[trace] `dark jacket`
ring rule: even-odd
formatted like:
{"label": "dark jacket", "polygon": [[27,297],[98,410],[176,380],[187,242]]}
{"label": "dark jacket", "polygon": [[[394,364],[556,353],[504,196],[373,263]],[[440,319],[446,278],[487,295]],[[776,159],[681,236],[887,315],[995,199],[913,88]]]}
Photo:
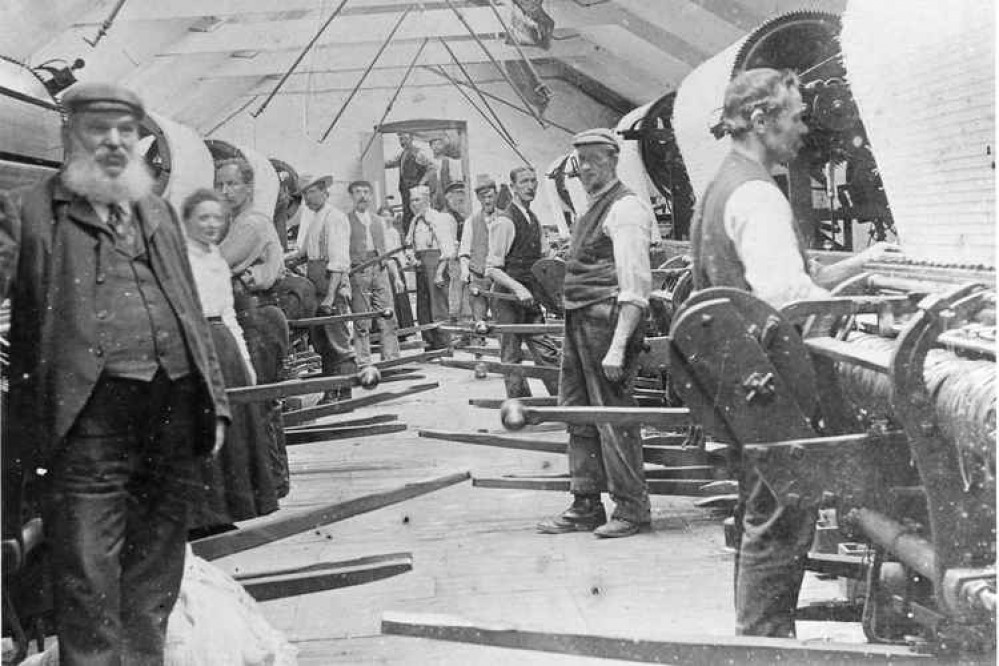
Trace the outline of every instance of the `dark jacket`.
{"label": "dark jacket", "polygon": [[[56,175],[36,187],[16,194],[11,214],[0,215],[0,298],[11,297],[10,414],[7,447],[17,447],[21,465],[45,465],[58,448],[85,405],[102,372],[103,356],[98,340],[95,296],[100,254],[113,251],[113,235],[86,200],[66,190]],[[134,208],[141,219],[153,271],[178,320],[195,370],[204,389],[201,436],[193,443],[196,453],[207,453],[213,446],[216,418],[230,418],[223,380],[207,323],[203,317],[178,220],[168,203],[152,196],[138,202]]]}

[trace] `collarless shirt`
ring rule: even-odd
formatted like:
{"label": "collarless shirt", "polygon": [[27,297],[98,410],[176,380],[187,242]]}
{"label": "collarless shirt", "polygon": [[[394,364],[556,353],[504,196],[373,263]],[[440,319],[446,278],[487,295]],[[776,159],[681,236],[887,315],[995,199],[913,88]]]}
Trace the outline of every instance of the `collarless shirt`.
{"label": "collarless shirt", "polygon": [[[489,230],[489,249],[486,261],[487,268],[504,268],[506,260],[514,241],[516,234],[516,229],[514,221],[497,210],[497,214]],[[515,196],[511,204],[519,209],[526,220],[532,224],[541,224],[530,209],[523,206]],[[544,232],[542,228],[542,248],[545,246]]]}
{"label": "collarless shirt", "polygon": [[[350,269],[349,244],[350,229],[348,217],[327,201],[321,208],[314,212],[311,219],[306,223],[304,216],[300,228],[297,241],[301,252],[310,260],[326,260],[329,272],[344,272]],[[302,224],[306,225],[303,233]]]}
{"label": "collarless shirt", "polygon": [[[618,302],[629,302],[643,308],[647,307],[652,282],[649,255],[651,228],[656,223],[652,209],[632,193],[622,197],[611,205],[601,225],[602,232],[611,239],[613,245],[615,266],[619,286]],[[587,210],[619,181],[614,179],[600,190],[587,196]],[[579,213],[580,217],[585,214],[584,210]]]}

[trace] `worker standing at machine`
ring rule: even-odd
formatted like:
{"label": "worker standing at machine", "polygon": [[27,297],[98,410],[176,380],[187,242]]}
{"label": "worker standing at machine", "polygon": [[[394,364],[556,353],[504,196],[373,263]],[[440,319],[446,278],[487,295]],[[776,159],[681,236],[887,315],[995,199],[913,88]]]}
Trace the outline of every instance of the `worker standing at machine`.
{"label": "worker standing at machine", "polygon": [[[489,250],[489,230],[495,220],[501,213],[497,208],[498,189],[495,180],[487,174],[481,174],[476,177],[474,191],[480,203],[481,209],[467,219],[461,233],[459,250],[460,272],[460,281],[469,287],[474,287],[478,290],[488,290],[491,284],[486,275],[486,261]],[[467,288],[473,322],[485,321],[488,310],[488,303],[485,296],[471,294]]]}
{"label": "worker standing at machine", "polygon": [[[536,173],[531,167],[523,166],[512,169],[510,175],[513,199],[503,216],[496,219],[489,232],[489,251],[487,261],[487,277],[497,285],[497,290],[516,295],[517,301],[495,300],[492,305],[495,319],[499,324],[523,324],[544,323],[543,313],[535,298],[537,283],[531,271],[535,262],[542,258],[543,231],[539,220],[530,207],[536,195],[538,183]],[[528,335],[504,332],[500,337],[501,362],[517,364],[522,362],[522,345],[526,344],[537,366],[559,366],[559,351],[551,337],[543,334]],[[530,397],[531,391],[525,378],[517,374],[509,374],[504,377],[507,398]],[[547,378],[544,382],[550,396],[558,393],[558,382]]]}
{"label": "worker standing at machine", "polygon": [[[287,320],[274,287],[284,270],[281,245],[271,218],[255,208],[253,195],[255,176],[252,168],[246,160],[238,158],[220,162],[216,168],[215,188],[228,205],[230,218],[225,235],[219,244],[219,251],[230,267],[237,315],[243,329],[258,383],[273,383],[283,379],[284,362],[290,345]],[[290,484],[281,405],[277,399],[270,402],[269,434],[272,442],[272,468],[279,497],[284,497],[290,491]]]}
{"label": "worker standing at machine", "polygon": [[[760,68],[745,71],[733,79],[726,89],[721,126],[732,139],[732,148],[699,202],[692,223],[692,248],[694,288],[727,287],[747,290],[777,309],[795,300],[828,297],[827,288],[860,272],[864,263],[895,249],[884,242],[837,264],[823,266],[810,262],[790,205],[771,175],[772,169],[795,158],[808,131],[803,119],[805,108],[799,89],[801,83],[793,72]],[[806,557],[813,538],[817,506],[782,506],[753,468],[742,469],[739,482],[742,537],[736,567],[735,595],[737,634],[794,638],[794,613],[803,576]]]}
{"label": "worker standing at machine", "polygon": [[[319,303],[317,315],[348,314],[351,294],[348,274],[350,266],[350,223],[345,215],[329,201],[329,188],[334,178],[330,175],[319,177],[303,175],[301,193],[304,204],[297,213],[299,219],[296,249],[286,255],[285,260],[291,262],[305,258],[307,277],[315,286]],[[347,375],[356,373],[357,366],[346,322],[340,321],[311,328],[310,336],[314,349],[320,356],[323,376]],[[320,402],[326,403],[351,398],[350,386],[327,390]]]}
{"label": "worker standing at machine", "polygon": [[[384,220],[371,211],[373,192],[370,181],[353,181],[347,188],[353,202],[353,210],[348,214],[350,263],[354,270],[350,275],[351,305],[353,312],[365,312],[376,310],[394,310],[392,292],[389,285],[389,278],[395,283],[398,291],[402,290],[401,279],[395,264],[387,260],[358,270],[357,266],[385,254],[387,250]],[[390,319],[377,319],[379,323],[381,354],[383,360],[397,359],[401,355],[396,330],[397,323],[394,314]],[[360,319],[354,322],[354,345],[357,363],[362,366],[371,364],[370,333],[370,320]]]}
{"label": "worker standing at machine", "polygon": [[[650,228],[655,222],[653,211],[618,179],[616,169],[620,149],[612,130],[600,128],[578,133],[572,140],[578,156],[580,178],[588,196],[588,208],[573,226],[564,282],[565,328],[559,397],[559,406],[634,407],[633,383],[644,336],[644,319],[652,283],[649,255]],[[644,475],[642,445],[639,426],[595,425],[570,425],[568,453],[573,503],[565,512],[538,525],[539,532],[550,534],[589,531],[602,538],[627,537],[651,525],[650,503]],[[608,490],[617,506],[608,522],[600,495]]]}

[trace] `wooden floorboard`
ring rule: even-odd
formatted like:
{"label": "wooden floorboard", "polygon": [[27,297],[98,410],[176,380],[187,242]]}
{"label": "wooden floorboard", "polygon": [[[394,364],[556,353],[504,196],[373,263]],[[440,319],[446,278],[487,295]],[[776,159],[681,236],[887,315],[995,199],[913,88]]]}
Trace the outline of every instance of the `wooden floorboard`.
{"label": "wooden floorboard", "polygon": [[[380,635],[381,615],[387,611],[460,615],[482,622],[504,622],[546,631],[611,635],[627,632],[733,635],[731,553],[725,550],[720,518],[694,505],[694,498],[658,496],[652,498],[653,531],[622,540],[599,540],[586,533],[551,536],[536,533],[536,522],[566,508],[568,493],[478,489],[466,482],[213,561],[227,571],[249,573],[400,552],[413,553],[413,570],[405,574],[362,585],[262,603],[265,616],[298,646],[302,665],[353,664],[517,664],[614,664],[610,661]],[[420,368],[442,387],[355,411],[348,419],[391,413],[409,429],[380,437],[302,444],[289,449],[293,487],[277,516],[386,491],[411,482],[465,469],[477,476],[499,477],[511,473],[549,475],[568,471],[565,454],[476,446],[418,437],[419,429],[505,434],[495,411],[469,407],[468,399],[502,397],[504,383],[499,375],[478,381],[467,371],[440,367],[437,363]],[[564,429],[538,428],[551,437],[565,442]],[[546,395],[540,381],[529,380],[535,395]],[[317,424],[341,422],[343,415],[318,419]],[[829,631],[824,624],[811,634],[824,638]],[[848,630],[860,636],[855,624]]]}

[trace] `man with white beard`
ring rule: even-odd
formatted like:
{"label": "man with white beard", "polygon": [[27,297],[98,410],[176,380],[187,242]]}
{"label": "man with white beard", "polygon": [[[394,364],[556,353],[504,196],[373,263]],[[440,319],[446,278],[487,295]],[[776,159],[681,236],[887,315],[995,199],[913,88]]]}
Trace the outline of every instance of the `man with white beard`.
{"label": "man with white beard", "polygon": [[55,614],[62,664],[162,664],[166,621],[177,597],[183,572],[188,506],[202,496],[192,476],[198,457],[219,452],[230,416],[222,378],[206,321],[202,316],[179,222],[169,205],[151,192],[152,180],[136,150],[144,105],[133,92],[113,84],[80,83],[64,96],[66,162],[60,173],[19,194],[0,217],[0,299],[9,296],[12,304],[9,432],[5,444],[4,486],[23,482],[11,473],[38,474],[46,539],[51,558]]}

